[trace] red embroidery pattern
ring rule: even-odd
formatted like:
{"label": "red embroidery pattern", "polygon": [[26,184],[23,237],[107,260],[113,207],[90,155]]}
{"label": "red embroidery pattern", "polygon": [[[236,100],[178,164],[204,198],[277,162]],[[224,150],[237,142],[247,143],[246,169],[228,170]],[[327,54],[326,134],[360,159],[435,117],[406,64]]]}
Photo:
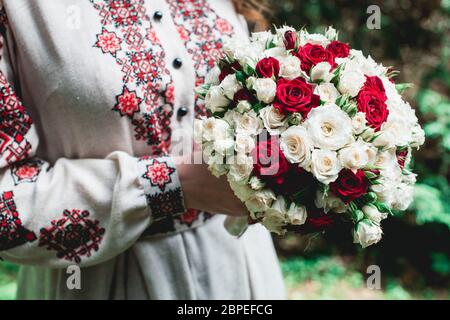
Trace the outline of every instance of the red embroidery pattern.
{"label": "red embroidery pattern", "polygon": [[36,240],[36,236],[35,233],[23,227],[21,220],[15,204],[12,190],[4,193],[0,196],[0,250],[7,250]]}
{"label": "red embroidery pattern", "polygon": [[26,159],[31,148],[31,144],[27,140],[25,136],[31,128],[32,122],[31,118],[28,114],[18,98],[4,75],[0,71],[0,153],[2,160],[9,164]]}
{"label": "red embroidery pattern", "polygon": [[83,256],[90,257],[92,251],[98,251],[105,229],[99,226],[99,221],[89,219],[90,213],[86,210],[82,211],[77,209],[70,210],[64,210],[62,219],[51,221],[51,226],[41,229],[39,239],[39,246],[48,248],[46,250],[53,250],[57,252],[57,257],[63,259],[80,263]]}
{"label": "red embroidery pattern", "polygon": [[[234,29],[228,21],[219,17],[216,13],[210,6],[207,0],[167,0],[171,9],[174,22],[181,38],[184,42],[188,52],[193,60],[197,76],[196,85],[202,84],[205,77],[211,68],[213,68],[217,60],[222,56],[223,41],[226,37],[230,37],[234,34]],[[206,110],[202,101],[197,98],[196,105],[196,115],[206,115]]]}
{"label": "red embroidery pattern", "polygon": [[149,179],[151,185],[159,188],[164,193],[166,185],[172,183],[171,175],[175,172],[175,168],[169,167],[166,162],[159,162],[158,160],[154,159],[151,164],[147,165],[147,171],[143,174],[143,178]]}
{"label": "red embroidery pattern", "polygon": [[34,161],[29,161],[22,163],[18,163],[11,168],[11,172],[15,185],[26,182],[29,183],[36,181],[41,170],[41,166],[42,166],[44,162],[40,160]]}
{"label": "red embroidery pattern", "polygon": [[101,49],[103,53],[111,55],[120,67],[123,74],[123,81],[124,85],[121,93],[116,96],[116,105],[111,109],[130,119],[135,131],[135,138],[140,141],[144,141],[152,147],[151,154],[156,155],[167,154],[170,146],[171,131],[170,126],[170,120],[173,113],[173,101],[171,97],[172,79],[165,63],[165,54],[159,40],[151,26],[151,20],[146,12],[144,0],[89,0],[98,11],[101,18],[102,30],[97,36],[97,41],[94,46]]}
{"label": "red embroidery pattern", "polygon": [[149,205],[152,212],[153,219],[156,221],[167,218],[171,218],[174,212],[182,212],[185,210],[183,200],[182,192],[180,188],[178,188],[159,193],[147,195],[147,202]]}

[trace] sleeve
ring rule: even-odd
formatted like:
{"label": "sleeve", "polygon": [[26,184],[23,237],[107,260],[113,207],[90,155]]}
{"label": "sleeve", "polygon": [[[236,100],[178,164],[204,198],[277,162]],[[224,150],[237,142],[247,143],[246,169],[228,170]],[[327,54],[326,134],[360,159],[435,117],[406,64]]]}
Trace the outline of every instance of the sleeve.
{"label": "sleeve", "polygon": [[62,268],[72,264],[87,266],[94,265],[113,258],[130,247],[153,221],[171,215],[179,214],[185,211],[181,188],[175,165],[170,157],[153,158],[149,157],[135,158],[123,152],[113,152],[104,159],[82,159],[78,160],[62,158],[51,164],[35,156],[38,143],[38,136],[31,118],[14,90],[12,54],[8,46],[12,39],[2,18],[0,44],[0,250],[0,258],[16,263]]}

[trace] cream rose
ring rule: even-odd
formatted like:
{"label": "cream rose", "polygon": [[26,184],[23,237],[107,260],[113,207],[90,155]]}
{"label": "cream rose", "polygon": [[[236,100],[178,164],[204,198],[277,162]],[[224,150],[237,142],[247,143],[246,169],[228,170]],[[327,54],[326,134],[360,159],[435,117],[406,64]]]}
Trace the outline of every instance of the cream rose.
{"label": "cream rose", "polygon": [[359,140],[346,147],[341,149],[338,153],[338,157],[343,167],[352,170],[355,174],[358,169],[364,168],[368,164],[370,159],[369,156],[373,156],[372,150],[370,149],[370,145],[361,140]]}
{"label": "cream rose", "polygon": [[340,95],[334,84],[325,82],[327,83],[322,83],[316,87],[315,92],[315,93],[319,95],[321,100],[326,102],[329,103],[335,103],[336,100],[339,96]]}
{"label": "cream rose", "polygon": [[337,153],[333,151],[325,150],[321,150],[315,149],[312,153],[312,159],[311,166],[312,172],[316,179],[325,184],[328,184],[336,180],[340,171],[342,167],[337,157]]}
{"label": "cream rose", "polygon": [[328,150],[337,150],[345,146],[351,141],[352,135],[352,126],[350,117],[335,104],[325,104],[327,105],[320,106],[311,110],[305,123],[305,127],[306,127],[315,147]]}
{"label": "cream rose", "polygon": [[352,60],[348,60],[345,65],[343,72],[341,73],[338,85],[338,88],[341,93],[350,95],[351,97],[355,97],[359,92],[363,86],[366,80],[364,73],[361,71],[360,67],[356,62]]}
{"label": "cream rose", "polygon": [[262,130],[262,122],[260,119],[252,109],[250,112],[245,113],[241,115],[237,114],[234,118],[237,133],[244,133],[248,135],[255,135],[259,134]]}
{"label": "cream rose", "polygon": [[333,78],[333,74],[331,71],[331,65],[327,62],[321,62],[312,67],[310,76],[312,81],[317,81],[322,80],[326,82],[328,82]]}
{"label": "cream rose", "polygon": [[290,223],[294,225],[301,225],[305,223],[307,218],[307,211],[305,207],[303,206],[298,206],[294,204],[296,203],[291,203],[291,204],[287,212],[287,217]]}
{"label": "cream rose", "polygon": [[332,211],[336,213],[344,213],[347,211],[348,207],[342,200],[330,193],[329,192],[325,198],[325,196],[322,191],[318,191],[316,195],[315,204],[318,208],[323,208],[326,213],[330,211]]}
{"label": "cream rose", "polygon": [[264,212],[268,210],[271,206],[276,197],[272,190],[267,189],[263,189],[255,192],[245,201],[245,203],[250,212],[256,213],[259,212]]}
{"label": "cream rose", "polygon": [[288,124],[286,116],[279,112],[277,109],[270,105],[260,110],[259,116],[260,116],[263,122],[264,126],[271,135],[278,135],[287,128]]}
{"label": "cream rose", "polygon": [[220,86],[222,89],[224,94],[228,99],[233,100],[235,93],[241,89],[242,89],[242,87],[238,80],[236,78],[235,74],[231,74],[227,76],[226,76],[222,82],[221,82]]}
{"label": "cream rose", "polygon": [[212,86],[206,95],[205,100],[205,107],[213,113],[225,111],[230,102],[231,101],[227,99],[223,93],[222,88],[219,86]]}
{"label": "cream rose", "polygon": [[289,56],[279,58],[280,66],[280,76],[287,79],[292,80],[297,78],[301,76],[302,74],[301,63],[300,59],[295,56],[291,55],[287,55]]}
{"label": "cream rose", "polygon": [[379,225],[374,223],[367,219],[365,219],[358,223],[354,231],[354,242],[361,244],[362,247],[365,248],[380,241],[382,237],[382,230]]}
{"label": "cream rose", "polygon": [[289,162],[294,163],[298,163],[302,167],[308,170],[310,166],[311,162],[311,152],[313,148],[309,135],[307,131],[304,127],[300,126],[291,126],[285,131],[281,134],[280,147],[286,158]]}
{"label": "cream rose", "polygon": [[255,143],[255,139],[251,136],[245,133],[240,132],[242,133],[237,133],[235,139],[235,144],[234,148],[237,153],[249,154],[255,147],[256,141]]}
{"label": "cream rose", "polygon": [[247,182],[250,175],[253,169],[253,161],[252,157],[242,154],[238,154],[234,159],[230,165],[230,169],[228,175],[230,179],[234,181],[239,183],[243,183]]}
{"label": "cream rose", "polygon": [[362,210],[365,216],[370,220],[378,224],[384,219],[387,218],[387,214],[385,213],[380,212],[374,205],[370,205],[370,204],[362,207]]}
{"label": "cream rose", "polygon": [[271,103],[274,99],[275,98],[277,85],[276,84],[272,79],[268,78],[258,78],[260,79],[256,79],[255,84],[254,82],[253,88],[256,92],[257,98],[261,101],[265,103]]}
{"label": "cream rose", "polygon": [[353,133],[356,135],[358,135],[362,133],[366,128],[366,120],[365,113],[361,112],[358,112],[352,119],[352,125]]}

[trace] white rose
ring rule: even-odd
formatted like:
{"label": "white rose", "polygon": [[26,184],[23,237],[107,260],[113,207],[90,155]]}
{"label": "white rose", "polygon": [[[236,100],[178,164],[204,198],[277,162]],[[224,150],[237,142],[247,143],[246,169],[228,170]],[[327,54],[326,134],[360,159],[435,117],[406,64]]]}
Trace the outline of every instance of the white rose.
{"label": "white rose", "polygon": [[245,201],[245,203],[250,212],[256,213],[259,212],[264,212],[268,210],[271,206],[276,197],[272,190],[267,189],[263,189],[255,192]]}
{"label": "white rose", "polygon": [[386,74],[387,69],[380,64],[378,64],[372,59],[371,55],[366,58],[360,50],[351,49],[350,52],[350,56],[353,57],[353,61],[357,64],[359,65],[359,69],[366,75],[371,76],[378,76],[380,77]]}
{"label": "white rose", "polygon": [[284,218],[285,217],[287,212],[287,208],[286,201],[283,196],[278,196],[271,206],[265,213],[265,215],[279,215],[279,216]]}
{"label": "white rose", "polygon": [[368,151],[370,147],[362,140],[358,140],[350,145],[341,149],[338,153],[338,157],[342,164],[344,168],[351,169],[355,174],[358,169],[364,168],[369,162],[369,153]]}
{"label": "white rose", "polygon": [[[375,140],[379,140],[375,143],[380,145],[380,141],[383,141],[384,147],[403,146],[407,146],[411,140],[411,127],[405,119],[394,115],[390,114],[386,122],[382,124],[381,129],[380,137]],[[389,138],[393,140],[386,144],[386,139]]]}
{"label": "white rose", "polygon": [[216,177],[219,177],[225,174],[226,174],[227,170],[225,165],[224,162],[223,156],[217,153],[215,155],[211,156],[207,159],[208,168],[212,174]]}
{"label": "white rose", "polygon": [[321,100],[326,102],[329,103],[335,103],[336,100],[339,96],[340,95],[334,84],[330,83],[322,83],[316,87],[315,92],[315,93],[319,95]]}
{"label": "white rose", "polygon": [[360,134],[365,130],[366,126],[366,120],[365,113],[361,112],[358,112],[352,119],[352,126],[353,132],[355,135],[359,135]]}
{"label": "white rose", "polygon": [[254,85],[257,79],[256,77],[252,76],[250,77],[248,77],[246,81],[246,85],[249,90],[253,90]]}
{"label": "white rose", "polygon": [[261,222],[269,231],[275,233],[279,235],[284,235],[286,232],[285,227],[286,221],[285,223],[285,218],[273,212],[269,214],[265,214],[264,217]]}
{"label": "white rose", "polygon": [[261,101],[265,103],[271,103],[274,99],[275,98],[277,85],[276,84],[272,79],[268,78],[260,78],[255,81],[253,88],[256,92],[257,98]]}
{"label": "white rose", "polygon": [[317,64],[311,69],[311,74],[310,76],[312,81],[316,81],[321,80],[328,82],[333,78],[333,74],[331,71],[331,65],[327,62],[321,62]]}
{"label": "white rose", "polygon": [[392,131],[388,130],[381,130],[375,135],[375,139],[373,141],[374,146],[378,147],[379,148],[389,149],[395,147],[395,136],[394,136]]}
{"label": "white rose", "polygon": [[354,232],[354,242],[361,244],[362,247],[365,248],[380,241],[382,237],[382,231],[380,226],[370,221],[370,220],[365,219],[360,222],[357,225]]}
{"label": "white rose", "polygon": [[272,135],[278,135],[287,128],[288,122],[286,116],[279,112],[277,109],[270,105],[260,110],[259,116],[260,116],[267,131]]}
{"label": "white rose", "polygon": [[291,203],[291,204],[287,212],[287,216],[289,220],[290,223],[294,225],[301,225],[305,223],[307,218],[307,211],[305,207],[303,206],[298,206],[294,204],[296,203]]}
{"label": "white rose", "polygon": [[254,195],[255,191],[250,188],[247,184],[244,184],[236,182],[228,176],[228,180],[230,187],[233,191],[236,196],[240,201],[244,202],[251,198]]}
{"label": "white rose", "polygon": [[230,169],[228,175],[230,179],[236,182],[241,183],[245,183],[248,179],[253,169],[253,161],[252,157],[242,154],[238,154],[233,160],[230,165]]}
{"label": "white rose", "polygon": [[303,30],[300,33],[300,45],[305,45],[306,43],[322,45],[324,47],[326,47],[330,42],[331,41],[324,36],[325,35],[319,34],[310,34]]}
{"label": "white rose", "polygon": [[204,119],[194,119],[194,142],[197,144],[202,144],[203,140],[203,125]]}
{"label": "white rose", "polygon": [[280,66],[280,77],[282,77],[291,80],[295,79],[299,77],[303,74],[301,67],[301,62],[299,58],[295,56],[291,55],[290,55],[286,57],[281,57],[279,58]]}
{"label": "white rose", "polygon": [[385,213],[380,212],[374,205],[367,205],[362,207],[362,210],[365,216],[372,221],[378,224],[384,219],[387,218],[387,214]]}
{"label": "white rose", "polygon": [[222,138],[216,138],[213,143],[213,147],[216,153],[222,156],[231,155],[233,154],[234,150],[234,139],[231,137],[224,137]]}
{"label": "white rose", "polygon": [[325,184],[328,184],[336,180],[340,171],[342,167],[337,157],[337,153],[333,151],[325,150],[321,150],[315,149],[312,153],[312,159],[311,166],[312,172],[316,179]]}
{"label": "white rose", "polygon": [[243,113],[247,112],[251,110],[251,105],[248,101],[244,100],[240,101],[239,101],[236,107],[236,109],[239,113]]}
{"label": "white rose", "polygon": [[342,200],[330,193],[329,192],[325,198],[324,192],[318,191],[316,195],[315,204],[318,208],[323,208],[326,214],[330,211],[332,211],[336,213],[344,213],[347,211],[348,207]]}
{"label": "white rose", "polygon": [[213,113],[225,111],[230,102],[225,96],[220,86],[212,86],[208,91],[205,98],[205,107]]}
{"label": "white rose", "polygon": [[254,190],[260,190],[265,187],[265,183],[257,177],[255,176],[254,176],[250,178],[249,183],[250,187]]}
{"label": "white rose", "polygon": [[271,31],[264,31],[260,32],[255,32],[251,34],[251,38],[252,42],[259,42],[263,45],[266,46],[267,44],[273,40],[274,36]]}
{"label": "white rose", "polygon": [[238,133],[244,133],[248,135],[255,135],[259,134],[262,130],[262,122],[257,115],[252,109],[251,111],[235,117],[235,121],[236,131]]}
{"label": "white rose", "polygon": [[249,135],[241,132],[236,134],[235,139],[235,144],[234,148],[236,152],[246,154],[250,153],[255,147],[255,139]]}
{"label": "white rose", "polygon": [[352,135],[352,126],[350,117],[335,104],[325,104],[327,105],[320,106],[311,110],[305,123],[305,125],[313,142],[316,147],[329,150],[337,150],[343,147],[351,141]]}
{"label": "white rose", "polygon": [[241,89],[242,89],[242,87],[239,82],[236,78],[235,74],[231,74],[227,76],[226,76],[222,82],[221,82],[220,86],[222,89],[225,96],[231,100],[233,100],[235,93]]}
{"label": "white rose", "polygon": [[393,195],[391,205],[393,209],[403,211],[407,209],[409,207],[413,200],[414,194],[414,187],[415,186],[404,183],[400,183],[395,190],[394,194]]}
{"label": "white rose", "polygon": [[300,126],[291,126],[285,131],[281,134],[280,147],[284,154],[287,160],[292,163],[298,163],[302,167],[308,170],[310,166],[311,162],[311,152],[313,148],[309,135],[307,131],[304,127]]}
{"label": "white rose", "polygon": [[411,139],[412,137],[411,143],[411,147],[417,148],[424,144],[425,140],[425,133],[423,129],[421,128],[419,124],[416,124],[413,128],[411,134]]}
{"label": "white rose", "polygon": [[274,47],[264,51],[264,55],[267,57],[271,57],[276,58],[279,62],[283,59],[291,55],[289,53],[284,47]]}
{"label": "white rose", "polygon": [[205,84],[215,85],[219,85],[220,82],[219,77],[219,76],[221,72],[220,68],[217,66],[216,66],[210,70],[207,74],[205,78]]}
{"label": "white rose", "polygon": [[216,139],[220,139],[225,138],[230,136],[229,129],[230,131],[230,126],[227,122],[223,120],[211,117],[206,119],[202,122],[203,126],[202,130],[203,134],[203,138],[207,141],[212,141]]}
{"label": "white rose", "polygon": [[331,26],[329,26],[326,31],[325,33],[325,37],[329,40],[335,40],[337,37],[337,33],[336,29],[335,29]]}
{"label": "white rose", "polygon": [[363,86],[366,80],[364,73],[361,71],[360,67],[356,62],[352,60],[348,60],[345,65],[344,69],[339,78],[338,88],[341,93],[350,95],[351,97],[355,97],[359,92]]}

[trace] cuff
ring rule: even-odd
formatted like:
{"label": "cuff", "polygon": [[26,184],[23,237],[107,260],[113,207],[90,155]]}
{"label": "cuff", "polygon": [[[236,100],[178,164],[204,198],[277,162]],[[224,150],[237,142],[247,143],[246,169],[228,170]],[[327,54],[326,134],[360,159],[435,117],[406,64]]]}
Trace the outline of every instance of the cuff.
{"label": "cuff", "polygon": [[171,157],[159,157],[157,158],[141,158],[138,162],[139,176],[144,188],[144,192],[146,196],[147,203],[151,211],[152,223],[172,216],[176,216],[186,212],[181,186],[175,165]]}

